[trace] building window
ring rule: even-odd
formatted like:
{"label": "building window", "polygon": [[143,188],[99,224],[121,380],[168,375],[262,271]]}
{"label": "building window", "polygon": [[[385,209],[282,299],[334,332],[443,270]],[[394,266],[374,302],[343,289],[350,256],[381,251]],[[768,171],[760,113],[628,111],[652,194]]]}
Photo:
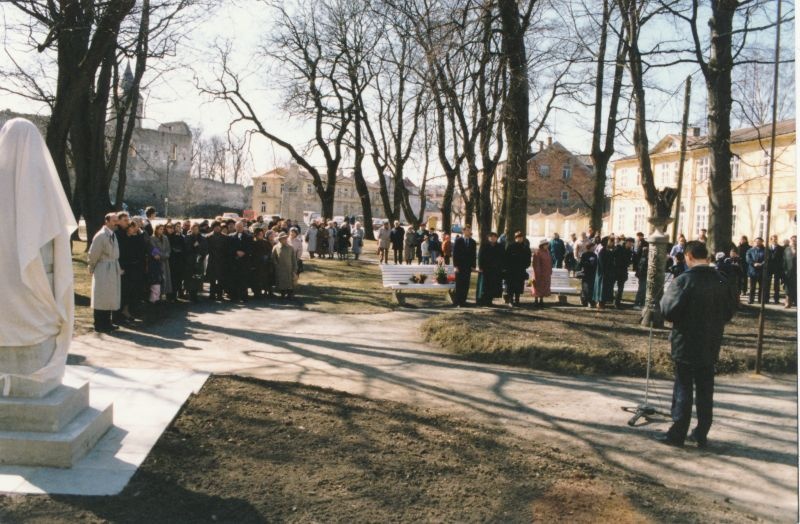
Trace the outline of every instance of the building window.
{"label": "building window", "polygon": [[731,180],[738,180],[740,175],[739,174],[739,169],[740,161],[738,156],[733,155],[730,162]]}
{"label": "building window", "polygon": [[565,180],[570,180],[572,172],[571,167],[572,166],[566,165],[562,167],[562,179]]}
{"label": "building window", "polygon": [[313,194],[313,185],[309,184],[308,183],[306,187],[307,193],[308,194]]}
{"label": "building window", "polygon": [[561,191],[561,200],[564,204],[565,203],[569,201],[569,195],[568,191]]}
{"label": "building window", "polygon": [[702,183],[707,181],[709,177],[710,162],[708,156],[703,156],[698,161],[697,182]]}
{"label": "building window", "polygon": [[763,151],[762,162],[762,175],[764,176],[769,176],[770,156],[769,151]]}
{"label": "building window", "polygon": [[644,206],[636,206],[634,209],[634,230],[638,232],[639,231],[644,231],[645,227],[645,210]]}
{"label": "building window", "polygon": [[679,162],[674,162],[672,165],[672,173],[670,185],[673,187],[677,187],[678,180],[679,166]]}
{"label": "building window", "polygon": [[550,166],[548,165],[543,165],[539,166],[539,174],[541,178],[548,178],[550,174]]}
{"label": "building window", "polygon": [[266,203],[262,201],[261,204],[260,208],[260,212],[265,213],[266,211]]}
{"label": "building window", "polygon": [[765,202],[760,205],[758,228],[757,236],[764,238],[766,237],[767,206]]}
{"label": "building window", "polygon": [[737,219],[737,207],[736,205],[732,205],[732,215],[731,226],[732,234],[734,234],[735,235]]}
{"label": "building window", "polygon": [[708,225],[708,206],[705,204],[699,204],[696,206],[695,219],[695,234],[699,236],[701,229],[707,229]]}
{"label": "building window", "polygon": [[177,160],[177,146],[176,144],[172,144],[171,153],[170,159],[175,160],[173,161]]}
{"label": "building window", "polygon": [[266,182],[262,182],[261,185],[261,193],[266,193],[267,191],[267,186]]}
{"label": "building window", "polygon": [[620,206],[617,211],[617,222],[616,227],[617,231],[623,231],[624,229],[626,215],[625,217],[625,206]]}
{"label": "building window", "polygon": [[284,192],[285,186],[286,185],[282,183],[280,186],[280,193],[283,194]]}

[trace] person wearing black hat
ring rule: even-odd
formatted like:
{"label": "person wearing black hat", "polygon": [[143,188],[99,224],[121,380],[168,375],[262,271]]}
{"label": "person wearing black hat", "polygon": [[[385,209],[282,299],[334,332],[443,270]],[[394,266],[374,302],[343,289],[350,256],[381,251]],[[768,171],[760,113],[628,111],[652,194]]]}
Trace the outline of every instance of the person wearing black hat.
{"label": "person wearing black hat", "polygon": [[471,273],[475,268],[476,264],[476,243],[472,238],[472,231],[469,225],[463,226],[463,234],[455,240],[453,248],[453,262],[456,279],[455,279],[454,302],[457,307],[462,307],[466,305],[467,297],[470,285]]}

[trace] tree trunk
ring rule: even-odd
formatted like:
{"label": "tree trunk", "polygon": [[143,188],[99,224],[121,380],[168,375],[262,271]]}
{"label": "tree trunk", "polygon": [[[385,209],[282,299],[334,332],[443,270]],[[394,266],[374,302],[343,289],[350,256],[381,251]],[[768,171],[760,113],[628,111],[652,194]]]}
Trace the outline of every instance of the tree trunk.
{"label": "tree trunk", "polygon": [[595,103],[591,154],[595,178],[592,199],[590,226],[595,233],[602,231],[602,224],[605,207],[605,188],[607,180],[607,169],[609,161],[614,152],[614,143],[616,132],[618,105],[621,91],[624,69],[624,35],[619,36],[611,95],[605,129],[605,145],[601,148],[603,101],[606,97],[604,90],[604,85],[608,28],[611,16],[610,0],[604,0],[600,40],[598,52],[597,76],[595,84]]}
{"label": "tree trunk", "polygon": [[447,182],[441,206],[442,218],[442,230],[446,233],[451,233],[452,229],[452,206],[455,188],[455,173],[446,173],[447,177]]}
{"label": "tree trunk", "polygon": [[711,53],[708,63],[706,80],[707,84],[708,112],[708,135],[709,147],[712,152],[709,185],[709,200],[710,206],[708,234],[708,241],[714,252],[728,252],[732,245],[732,196],[730,163],[731,159],[730,142],[731,127],[730,118],[732,105],[731,84],[731,75],[733,66],[732,41],[733,18],[739,2],[717,0],[711,2],[713,15],[709,22],[711,33]]}
{"label": "tree trunk", "polygon": [[364,221],[366,238],[370,240],[374,240],[374,234],[372,226],[372,212],[369,188],[363,175],[362,166],[364,155],[364,150],[362,144],[362,134],[361,127],[360,112],[356,110],[356,115],[354,119],[354,142],[353,146],[355,158],[354,171],[355,186],[360,199]]}
{"label": "tree trunk", "polygon": [[524,28],[522,27],[516,0],[498,0],[502,29],[502,48],[508,62],[509,82],[506,101],[504,107],[504,121],[507,146],[507,155],[506,178],[507,182],[506,207],[506,237],[511,237],[515,231],[526,233],[528,195],[527,170],[529,127],[529,94],[528,75]]}

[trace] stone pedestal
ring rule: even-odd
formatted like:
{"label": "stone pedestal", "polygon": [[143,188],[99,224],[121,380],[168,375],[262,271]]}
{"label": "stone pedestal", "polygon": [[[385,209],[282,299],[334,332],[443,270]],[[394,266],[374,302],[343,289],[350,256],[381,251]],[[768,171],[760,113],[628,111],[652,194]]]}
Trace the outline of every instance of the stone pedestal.
{"label": "stone pedestal", "polygon": [[656,328],[664,328],[664,319],[660,309],[660,301],[663,294],[665,274],[668,240],[665,230],[672,219],[668,218],[651,218],[650,222],[654,227],[654,231],[648,239],[649,244],[648,265],[645,305],[642,312],[641,325],[646,326],[652,326]]}
{"label": "stone pedestal", "polygon": [[25,377],[48,362],[55,348],[55,337],[38,344],[22,347],[0,347],[0,368],[3,372],[21,376],[7,377],[10,382],[8,396],[0,396],[0,464],[36,466],[71,467],[87,452],[112,425],[113,409],[110,404],[100,409],[89,407],[89,384],[85,383],[77,387],[63,385],[59,376],[46,381],[36,381]]}
{"label": "stone pedestal", "polygon": [[[0,346],[0,464],[31,466],[71,467],[90,450],[112,425],[113,409],[110,404],[97,409],[89,405],[89,383],[74,387],[61,384],[65,361],[49,376],[43,379],[32,378],[35,373],[50,363],[56,350],[56,334],[39,343],[26,346]],[[53,247],[51,243],[44,246],[41,251],[42,258],[52,289],[53,285]]]}

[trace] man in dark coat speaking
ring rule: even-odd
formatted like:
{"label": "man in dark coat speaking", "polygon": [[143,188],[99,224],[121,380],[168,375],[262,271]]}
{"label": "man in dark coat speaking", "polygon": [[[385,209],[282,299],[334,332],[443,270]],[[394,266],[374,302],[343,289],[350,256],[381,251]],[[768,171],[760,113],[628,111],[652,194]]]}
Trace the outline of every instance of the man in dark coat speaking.
{"label": "man in dark coat speaking", "polygon": [[476,243],[472,238],[472,233],[470,225],[465,225],[463,229],[463,235],[455,240],[453,250],[453,262],[455,274],[455,293],[454,301],[455,305],[460,307],[466,305],[466,301],[470,284],[471,272],[476,268]]}
{"label": "man in dark coat speaking", "polygon": [[719,272],[707,264],[708,252],[705,244],[699,241],[691,241],[686,244],[684,253],[688,270],[675,279],[665,292],[660,304],[665,319],[674,324],[670,335],[671,353],[675,368],[675,379],[672,403],[672,414],[673,424],[666,434],[656,436],[657,440],[669,445],[682,446],[687,436],[691,419],[693,390],[696,386],[696,397],[697,425],[689,438],[701,448],[707,446],[707,437],[712,421],[714,378],[714,368],[719,356],[724,326],[732,318],[739,291]]}

